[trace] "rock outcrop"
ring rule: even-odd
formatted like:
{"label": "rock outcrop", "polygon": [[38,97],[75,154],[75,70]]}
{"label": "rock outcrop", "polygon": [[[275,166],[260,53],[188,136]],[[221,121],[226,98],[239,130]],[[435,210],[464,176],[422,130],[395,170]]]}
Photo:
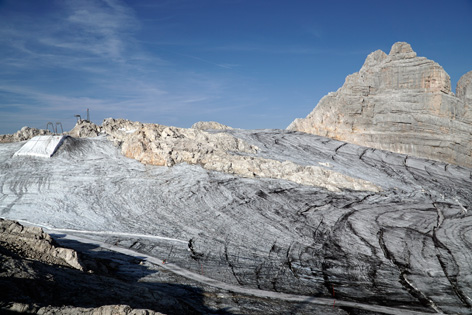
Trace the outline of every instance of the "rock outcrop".
{"label": "rock outcrop", "polygon": [[13,313],[23,313],[47,315],[54,315],[58,314],[67,315],[111,315],[115,314],[126,315],[162,315],[162,313],[153,311],[148,309],[134,309],[127,305],[106,305],[95,308],[88,308],[69,306],[48,306],[38,307],[37,305],[33,305],[21,303],[9,303],[4,306],[0,306],[0,311],[7,311]]}
{"label": "rock outcrop", "polygon": [[102,132],[101,127],[87,120],[79,120],[72,130],[69,133],[70,136],[75,137],[94,137],[98,136]]}
{"label": "rock outcrop", "polygon": [[33,128],[25,126],[20,130],[13,134],[0,135],[0,143],[4,143],[17,142],[28,140],[36,136],[41,135],[46,135],[50,134],[50,131],[42,129]]}
{"label": "rock outcrop", "polygon": [[233,128],[217,122],[211,121],[201,121],[194,124],[193,124],[191,128],[203,130],[222,130],[231,129]]}
{"label": "rock outcrop", "polygon": [[55,246],[54,242],[51,237],[40,228],[36,227],[26,227],[14,221],[6,220],[0,218],[0,245],[4,248],[20,253],[24,258],[37,260],[45,263],[71,267],[79,270],[84,271],[84,267],[79,260],[77,252],[71,249]]}
{"label": "rock outcrop", "polygon": [[[141,306],[147,305],[173,313],[185,313],[189,311],[188,307],[182,305],[175,299],[162,292],[151,292],[146,288],[129,283],[130,279],[123,281],[116,274],[120,267],[120,263],[109,259],[97,258],[81,253],[83,261],[78,259],[79,253],[75,250],[58,245],[51,237],[40,228],[24,226],[16,221],[0,219],[0,314],[20,313],[39,314],[65,314],[100,315],[117,314],[140,315],[158,315],[162,313]],[[123,303],[135,304],[140,307],[132,307]]]}
{"label": "rock outcrop", "polygon": [[323,187],[332,191],[338,191],[342,189],[373,191],[381,191],[379,187],[365,180],[348,176],[331,170],[327,167],[318,165],[301,165],[288,161],[281,161],[257,156],[258,148],[227,133],[212,133],[192,128],[188,129],[152,124],[146,124],[120,119],[109,118],[103,122],[102,127],[116,145],[121,147],[122,154],[129,158],[133,158],[145,164],[170,167],[182,163],[200,165],[208,170],[218,171],[250,178],[259,177],[285,179],[302,184]]}
{"label": "rock outcrop", "polygon": [[389,56],[379,49],[368,56],[359,72],[348,76],[343,86],[337,91],[324,96],[315,108],[306,118],[294,120],[288,129],[315,134],[370,147],[436,160],[472,168],[472,72],[467,73],[458,83],[456,97],[451,91],[450,78],[440,65],[424,57],[418,57],[409,44],[402,42],[393,44]]}

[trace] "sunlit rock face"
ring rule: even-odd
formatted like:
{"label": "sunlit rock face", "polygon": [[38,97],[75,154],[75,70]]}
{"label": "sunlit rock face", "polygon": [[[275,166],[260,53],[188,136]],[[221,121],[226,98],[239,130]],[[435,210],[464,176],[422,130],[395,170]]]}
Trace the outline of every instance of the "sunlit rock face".
{"label": "sunlit rock face", "polygon": [[194,124],[193,124],[191,128],[203,130],[221,130],[232,129],[232,127],[227,126],[217,122],[211,121],[200,121]]}
{"label": "sunlit rock face", "polygon": [[101,127],[87,120],[79,120],[74,128],[70,131],[69,130],[69,135],[73,137],[95,137],[101,134]]}
{"label": "sunlit rock face", "polygon": [[305,165],[284,159],[275,159],[260,156],[258,147],[250,144],[228,133],[219,132],[213,133],[194,128],[187,129],[155,124],[145,124],[122,119],[109,118],[104,121],[102,127],[107,134],[109,139],[119,146],[123,155],[137,160],[143,163],[158,166],[172,166],[183,163],[194,165],[199,165],[208,170],[217,171],[252,178],[257,177],[283,179],[289,180],[297,183],[322,187],[332,191],[338,191],[342,189],[348,189],[366,191],[381,191],[380,187],[368,181],[336,172],[318,163]]}
{"label": "sunlit rock face", "polygon": [[463,102],[465,107],[464,111],[470,112],[472,108],[472,71],[471,71],[462,76],[462,77],[458,82],[456,90],[456,94],[458,98],[460,98]]}
{"label": "sunlit rock face", "polygon": [[472,111],[470,110],[472,102],[472,73],[467,73],[459,82],[457,88],[457,96],[451,92],[451,85],[449,76],[439,64],[424,57],[418,57],[409,44],[402,42],[394,43],[388,55],[379,49],[368,56],[359,72],[349,75],[340,89],[323,97],[315,108],[305,119],[295,119],[287,129],[296,130],[328,137],[374,148],[387,150],[445,162],[472,168]]}

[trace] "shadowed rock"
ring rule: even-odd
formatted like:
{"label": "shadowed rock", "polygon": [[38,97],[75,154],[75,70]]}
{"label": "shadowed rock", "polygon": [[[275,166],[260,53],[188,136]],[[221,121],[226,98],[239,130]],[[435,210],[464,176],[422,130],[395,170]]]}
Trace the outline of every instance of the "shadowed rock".
{"label": "shadowed rock", "polygon": [[73,250],[56,246],[54,242],[50,236],[37,227],[25,227],[14,221],[6,220],[0,218],[0,245],[4,248],[20,253],[24,258],[33,259],[50,264],[60,265],[74,268],[79,270],[84,271],[84,267],[79,260],[77,253]]}
{"label": "shadowed rock", "polygon": [[462,76],[461,78],[458,82],[456,89],[456,93],[457,97],[461,99],[464,103],[465,107],[464,111],[470,111],[472,108],[472,71],[471,71]]}

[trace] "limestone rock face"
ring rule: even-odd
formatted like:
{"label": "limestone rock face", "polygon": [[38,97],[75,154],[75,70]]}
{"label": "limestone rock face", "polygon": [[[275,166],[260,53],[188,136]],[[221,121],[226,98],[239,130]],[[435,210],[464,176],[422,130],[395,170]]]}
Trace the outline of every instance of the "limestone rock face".
{"label": "limestone rock face", "polygon": [[323,97],[313,111],[305,119],[295,119],[287,129],[315,134],[366,146],[445,162],[472,168],[472,113],[471,109],[472,89],[472,72],[467,73],[458,83],[456,97],[451,91],[450,77],[440,65],[424,57],[418,57],[409,44],[402,42],[394,44],[388,55],[379,50],[369,54],[359,72],[349,75],[340,89]]}
{"label": "limestone rock face", "polygon": [[28,140],[36,136],[41,135],[46,135],[51,133],[48,130],[33,128],[25,126],[20,130],[13,134],[0,135],[0,143],[18,142]]}
{"label": "limestone rock face", "polygon": [[224,130],[231,129],[233,128],[220,123],[212,121],[201,121],[194,124],[193,124],[191,128],[195,129],[206,130],[212,130],[210,129],[217,130]]}
{"label": "limestone rock face", "polygon": [[236,138],[226,134],[214,134],[195,129],[187,129],[167,126],[156,124],[146,124],[120,119],[115,119],[109,118],[104,121],[102,126],[104,130],[117,145],[121,145],[122,152],[125,156],[136,159],[146,164],[162,166],[171,166],[185,162],[191,164],[208,164],[210,156],[221,156],[230,151],[244,154],[255,153],[258,149]]}
{"label": "limestone rock face", "polygon": [[323,187],[332,191],[338,191],[342,189],[373,191],[381,191],[379,187],[365,180],[348,176],[317,165],[300,165],[290,161],[281,161],[262,157],[257,155],[259,148],[227,133],[212,133],[193,128],[189,129],[165,126],[156,124],[146,124],[120,119],[109,118],[103,122],[102,127],[116,145],[121,146],[122,154],[129,158],[133,158],[145,164],[170,167],[182,163],[187,163],[193,165],[200,165],[207,170],[218,171],[250,178],[259,177],[285,179],[302,184]]}

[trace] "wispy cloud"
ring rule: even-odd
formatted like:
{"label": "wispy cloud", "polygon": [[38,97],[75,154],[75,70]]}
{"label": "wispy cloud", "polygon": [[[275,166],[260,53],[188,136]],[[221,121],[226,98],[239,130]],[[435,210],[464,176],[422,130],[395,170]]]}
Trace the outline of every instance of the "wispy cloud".
{"label": "wispy cloud", "polygon": [[[221,99],[222,83],[206,78],[202,75],[187,73],[185,78],[181,79],[179,84],[167,85],[163,82],[134,78],[125,78],[120,75],[116,80],[92,79],[97,85],[97,89],[88,93],[65,92],[57,93],[53,91],[47,92],[39,88],[23,85],[15,85],[16,81],[5,84],[0,84],[0,112],[10,112],[13,106],[15,110],[16,120],[25,119],[32,114],[47,120],[55,120],[62,121],[66,128],[72,128],[74,122],[73,115],[84,112],[85,108],[90,108],[93,113],[94,121],[98,122],[107,117],[119,117],[140,120],[150,122],[161,122],[171,116],[189,117],[198,112],[215,112],[215,106],[220,111],[224,109],[217,105]],[[0,119],[2,126],[7,127],[3,123],[3,119]],[[36,119],[30,123],[37,123]],[[101,93],[104,89],[106,93]],[[25,125],[22,121],[21,126]]]}
{"label": "wispy cloud", "polygon": [[178,53],[174,53],[177,55],[193,59],[208,64],[213,65],[217,67],[228,69],[231,69],[237,67],[239,66],[236,64],[223,63],[219,63],[207,60],[199,57],[186,54]]}
{"label": "wispy cloud", "polygon": [[[84,51],[96,55],[109,58],[116,61],[120,61],[126,59],[125,52],[130,44],[132,45],[132,37],[128,35],[139,27],[139,23],[132,10],[115,0],[97,1],[68,1],[66,9],[69,15],[62,22],[66,28],[71,28],[65,32],[58,31],[53,38],[46,39],[50,45],[78,51]],[[74,37],[69,37],[70,33],[70,29],[73,29]]]}
{"label": "wispy cloud", "polygon": [[142,55],[132,34],[139,29],[140,24],[133,11],[118,0],[86,0],[59,2],[52,12],[36,16],[16,14],[13,21],[5,13],[0,24],[0,42],[5,49],[11,52],[10,57],[2,63],[12,66],[26,65],[30,67],[35,66],[59,66],[70,68],[84,64],[85,59],[92,61],[103,60],[123,63],[130,59],[134,59],[135,54]]}
{"label": "wispy cloud", "polygon": [[[16,116],[16,120],[28,120],[33,124],[37,119],[31,120],[31,115],[44,118],[53,116],[72,117],[72,114],[86,107],[94,108],[95,113],[125,114],[127,110],[139,109],[141,112],[147,109],[165,111],[165,106],[156,106],[156,102],[163,99],[167,93],[162,87],[152,86],[150,78],[146,76],[149,71],[149,65],[166,65],[165,61],[156,56],[147,53],[134,38],[133,33],[139,29],[140,24],[133,11],[122,2],[117,0],[94,0],[72,1],[55,2],[58,6],[43,15],[37,15],[27,11],[21,11],[14,14],[0,11],[0,68],[0,109],[2,118]],[[45,79],[57,86],[45,85]],[[7,125],[2,120],[2,128]]]}
{"label": "wispy cloud", "polygon": [[[165,117],[170,121],[188,117],[187,121],[197,114],[217,112],[234,109],[234,104],[228,104],[222,101],[231,84],[225,81],[224,76],[211,76],[213,68],[234,69],[239,65],[199,56],[192,50],[180,54],[181,58],[176,58],[177,52],[165,52],[166,61],[153,50],[147,50],[147,44],[137,37],[142,25],[135,12],[121,0],[67,0],[48,3],[52,10],[45,10],[39,14],[22,6],[18,9],[12,0],[11,12],[0,10],[0,116],[0,133],[14,125],[11,121],[16,121],[17,129],[26,124],[36,127],[43,127],[42,121],[62,121],[66,128],[71,128],[75,120],[72,115],[83,113],[85,108],[90,108],[97,123],[104,118],[113,116],[146,121],[162,122]],[[192,63],[184,62],[182,57],[193,60]],[[218,71],[218,73],[226,73],[231,71]],[[208,64],[207,68],[198,65]]]}

